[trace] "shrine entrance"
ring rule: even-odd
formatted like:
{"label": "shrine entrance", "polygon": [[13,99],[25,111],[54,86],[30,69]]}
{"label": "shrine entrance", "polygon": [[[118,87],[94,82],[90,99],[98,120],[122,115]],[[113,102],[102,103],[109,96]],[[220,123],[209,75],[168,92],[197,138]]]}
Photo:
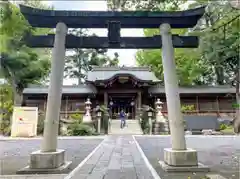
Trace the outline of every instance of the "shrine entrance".
{"label": "shrine entrance", "polygon": [[136,95],[122,95],[121,93],[121,96],[116,94],[117,95],[111,95],[109,101],[109,106],[112,120],[113,119],[119,119],[119,115],[121,110],[123,110],[127,115],[126,119],[135,119],[136,109],[135,105]]}

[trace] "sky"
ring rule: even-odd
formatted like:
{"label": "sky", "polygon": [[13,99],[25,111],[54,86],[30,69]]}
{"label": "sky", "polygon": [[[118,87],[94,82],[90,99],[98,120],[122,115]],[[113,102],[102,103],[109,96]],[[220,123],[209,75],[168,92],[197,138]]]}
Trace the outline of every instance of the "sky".
{"label": "sky", "polygon": [[[55,11],[56,10],[79,10],[106,11],[107,9],[107,2],[105,1],[42,1],[45,3],[54,6]],[[120,65],[131,66],[136,66],[135,58],[135,54],[137,50],[133,49],[109,49],[108,51],[108,55],[112,57],[113,57],[115,52],[118,52],[119,55]],[[143,29],[122,29],[121,31],[121,35],[122,37],[131,36],[143,36]],[[90,33],[94,33],[99,36],[107,36],[107,30],[105,29],[90,29]]]}

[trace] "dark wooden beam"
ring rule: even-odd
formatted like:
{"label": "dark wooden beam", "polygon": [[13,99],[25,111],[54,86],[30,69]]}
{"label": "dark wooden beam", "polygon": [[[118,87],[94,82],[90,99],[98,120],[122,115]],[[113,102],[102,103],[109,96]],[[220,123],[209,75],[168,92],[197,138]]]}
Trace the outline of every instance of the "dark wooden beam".
{"label": "dark wooden beam", "polygon": [[159,25],[163,23],[169,23],[172,28],[190,28],[194,27],[205,12],[205,7],[196,8],[184,11],[161,11],[157,12],[143,11],[124,11],[120,12],[110,11],[64,11],[48,10],[38,9],[20,5],[21,12],[28,21],[30,25],[34,27],[51,28],[55,28],[58,22],[63,22],[70,28],[108,28],[108,21],[113,21],[120,22],[122,28],[159,28]]}
{"label": "dark wooden beam", "polygon": [[[94,36],[88,37],[79,37],[71,35],[67,35],[66,40],[66,48],[70,49],[75,48],[94,48],[99,49],[97,48],[119,49],[158,49],[162,47],[162,45],[161,36],[145,37],[121,37],[120,39],[120,43],[113,43],[109,44],[108,37],[98,37]],[[37,48],[52,48],[54,43],[54,33],[49,35],[34,36],[26,37],[25,40],[26,44],[30,47]],[[173,38],[173,44],[174,48],[194,48],[198,47],[198,37],[196,36],[183,36],[173,35],[172,40]]]}

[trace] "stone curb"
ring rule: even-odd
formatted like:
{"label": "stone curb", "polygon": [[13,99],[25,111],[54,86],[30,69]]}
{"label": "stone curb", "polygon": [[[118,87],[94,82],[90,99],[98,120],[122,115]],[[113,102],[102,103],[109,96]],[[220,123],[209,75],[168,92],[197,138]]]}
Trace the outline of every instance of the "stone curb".
{"label": "stone curb", "polygon": [[[228,137],[233,138],[235,138],[240,137],[240,135],[185,135],[186,138],[192,138],[196,137],[205,138],[209,137],[212,138],[230,138]],[[169,135],[134,135],[132,136],[139,137],[157,137],[161,138],[172,137]]]}
{"label": "stone curb", "polygon": [[[70,137],[66,136],[67,137],[63,136],[58,137],[59,140],[65,140],[80,139],[105,139],[106,135],[101,135],[103,136],[68,136]],[[0,141],[4,141],[19,140],[40,140],[44,138],[42,137],[33,137],[29,138],[19,137],[0,137]]]}

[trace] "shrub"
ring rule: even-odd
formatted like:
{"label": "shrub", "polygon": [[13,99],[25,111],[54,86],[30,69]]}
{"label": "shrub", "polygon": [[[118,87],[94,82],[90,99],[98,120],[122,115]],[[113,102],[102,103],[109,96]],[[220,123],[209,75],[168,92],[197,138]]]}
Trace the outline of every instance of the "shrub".
{"label": "shrub", "polygon": [[3,84],[5,85],[0,85],[0,95],[2,102],[0,104],[0,108],[1,112],[0,117],[1,121],[0,126],[0,134],[8,136],[11,134],[11,120],[13,109],[12,92],[11,88],[10,86],[6,84],[7,85]]}
{"label": "shrub", "polygon": [[74,124],[70,124],[68,127],[68,135],[73,136],[86,136],[95,134],[95,132],[92,127],[88,126],[90,125],[83,124],[73,123]]}
{"label": "shrub", "polygon": [[44,113],[40,112],[39,113],[38,119],[37,130],[37,135],[42,135],[44,130],[44,123],[45,117]]}
{"label": "shrub", "polygon": [[10,136],[11,132],[11,129],[10,120],[2,120],[0,126],[0,130],[2,135],[6,136]]}
{"label": "shrub", "polygon": [[195,110],[195,109],[194,105],[182,105],[181,107],[181,111],[184,112],[190,112]]}
{"label": "shrub", "polygon": [[147,134],[151,131],[149,131],[150,129],[148,117],[148,111],[147,113],[148,106],[144,106],[139,112],[139,115],[141,119],[140,125],[141,123],[141,128],[144,134]]}
{"label": "shrub", "polygon": [[78,123],[81,123],[82,122],[82,118],[83,118],[82,114],[78,113],[73,113],[75,114],[71,114],[70,117],[72,119]]}
{"label": "shrub", "polygon": [[[38,119],[37,130],[37,135],[43,135],[44,131],[44,125],[45,117],[45,113],[43,111],[39,111]],[[57,127],[59,127],[58,131],[58,135],[61,135],[61,123],[59,119],[59,126]]]}
{"label": "shrub", "polygon": [[220,126],[220,130],[225,130],[227,127],[227,125],[225,124],[221,124]]}

